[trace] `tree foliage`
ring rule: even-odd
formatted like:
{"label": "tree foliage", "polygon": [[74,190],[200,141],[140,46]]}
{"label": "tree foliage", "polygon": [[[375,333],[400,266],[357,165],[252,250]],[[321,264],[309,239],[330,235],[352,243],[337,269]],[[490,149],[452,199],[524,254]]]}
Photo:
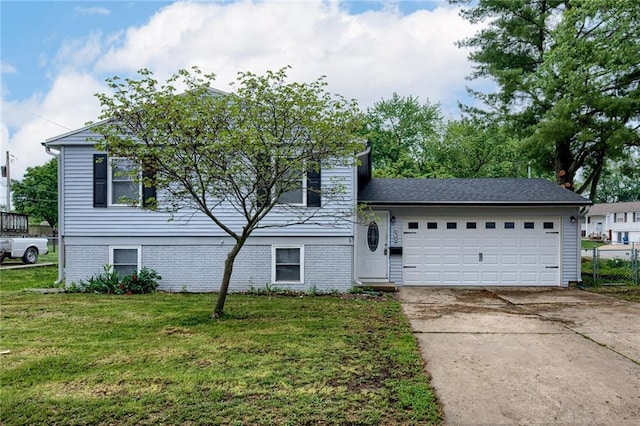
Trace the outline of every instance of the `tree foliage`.
{"label": "tree foliage", "polygon": [[416,177],[423,176],[427,173],[430,153],[429,147],[435,143],[442,120],[439,104],[421,103],[414,96],[403,97],[394,92],[390,99],[377,101],[373,107],[368,109],[366,117],[366,128],[365,133],[372,146],[372,161],[375,175],[381,177]]}
{"label": "tree foliage", "polygon": [[[486,104],[488,110],[466,107],[466,112],[473,114],[487,114],[497,122],[507,122],[526,141],[526,151],[540,169],[554,173],[559,184],[581,193],[588,190],[592,199],[596,197],[598,184],[607,160],[615,161],[629,157],[631,148],[640,145],[639,121],[640,117],[640,3],[632,0],[609,1],[605,0],[580,1],[566,0],[524,0],[509,2],[497,0],[481,0],[461,13],[472,23],[486,22],[487,26],[473,37],[461,42],[461,46],[473,48],[469,58],[476,64],[471,78],[488,78],[494,81],[498,90],[494,93],[470,92]],[[576,187],[575,180],[580,173],[584,178],[581,186]]]}
{"label": "tree foliage", "polygon": [[619,162],[607,167],[602,175],[597,196],[593,201],[596,203],[605,203],[628,202],[640,201],[640,163],[637,158],[632,156],[629,160]]}
{"label": "tree foliage", "polygon": [[394,93],[390,99],[380,101],[367,111],[365,135],[372,144],[372,161],[374,174],[379,177],[424,177],[435,178],[458,177],[495,177],[516,176],[523,173],[526,166],[520,155],[518,141],[511,137],[505,128],[476,119],[445,122],[441,114],[439,104],[421,103],[414,96],[402,97]]}
{"label": "tree foliage", "polygon": [[48,162],[40,166],[28,167],[25,173],[22,181],[12,181],[12,195],[15,211],[23,214],[27,214],[32,218],[45,220],[54,230],[57,226],[58,220],[58,189],[57,158],[51,158]]}
{"label": "tree foliage", "polygon": [[[211,89],[216,77],[194,68],[190,70],[181,70],[160,86],[149,70],[140,70],[140,80],[112,78],[107,81],[114,95],[98,94],[102,109],[101,122],[95,130],[104,137],[97,144],[113,157],[129,159],[141,164],[143,169],[154,173],[132,175],[146,186],[154,185],[157,189],[157,208],[172,211],[195,209],[208,217],[236,242],[227,255],[217,303],[212,316],[217,318],[222,314],[235,259],[245,242],[256,229],[272,226],[284,226],[311,221],[323,214],[323,209],[288,205],[283,200],[287,194],[299,188],[307,173],[342,165],[354,164],[356,152],[363,148],[353,135],[359,127],[359,112],[356,103],[328,93],[323,77],[309,83],[287,82],[286,68],[260,76],[249,72],[241,73],[232,85],[233,93],[224,93]],[[337,183],[324,185],[317,195],[322,197],[323,205],[334,201],[344,207],[343,216],[353,214],[350,203],[338,203],[344,196],[344,185]],[[272,217],[266,220],[267,213],[275,209],[288,209],[295,220],[282,223]],[[225,215],[219,213],[230,210],[242,218],[242,226],[223,222]],[[183,93],[177,93],[177,83],[187,88]],[[345,219],[340,215],[332,220]]]}

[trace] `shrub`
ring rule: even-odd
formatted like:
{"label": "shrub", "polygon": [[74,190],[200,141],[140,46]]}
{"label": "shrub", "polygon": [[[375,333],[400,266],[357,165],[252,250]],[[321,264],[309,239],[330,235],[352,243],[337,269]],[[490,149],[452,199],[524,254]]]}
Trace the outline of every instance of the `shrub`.
{"label": "shrub", "polygon": [[158,281],[162,278],[157,272],[144,266],[139,272],[124,276],[121,280],[118,274],[111,265],[104,265],[102,273],[92,276],[86,281],[82,281],[78,284],[73,283],[67,290],[71,292],[96,293],[113,294],[141,294],[155,292],[158,286]]}

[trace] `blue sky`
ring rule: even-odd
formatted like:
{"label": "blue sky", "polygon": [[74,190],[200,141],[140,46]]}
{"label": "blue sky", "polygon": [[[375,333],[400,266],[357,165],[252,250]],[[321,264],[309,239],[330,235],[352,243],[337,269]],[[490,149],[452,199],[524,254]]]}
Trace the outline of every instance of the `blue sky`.
{"label": "blue sky", "polygon": [[[239,71],[263,72],[291,65],[290,78],[297,80],[311,80],[326,74],[330,90],[358,100],[363,109],[394,93],[417,96],[421,101],[440,102],[444,115],[457,116],[457,100],[465,97],[465,77],[471,70],[466,54],[453,43],[479,30],[459,18],[457,9],[443,0],[425,1],[251,0],[211,2],[205,1],[1,1],[0,5],[1,25],[1,151],[10,150],[13,156],[12,175],[19,180],[27,167],[42,164],[50,159],[41,146],[42,141],[83,125],[99,115],[99,104],[93,94],[107,90],[103,79],[114,75],[131,76],[140,68],[150,68],[161,81],[180,68],[197,65],[218,75],[219,88],[224,90]],[[0,187],[0,204],[4,203],[4,191]]]}

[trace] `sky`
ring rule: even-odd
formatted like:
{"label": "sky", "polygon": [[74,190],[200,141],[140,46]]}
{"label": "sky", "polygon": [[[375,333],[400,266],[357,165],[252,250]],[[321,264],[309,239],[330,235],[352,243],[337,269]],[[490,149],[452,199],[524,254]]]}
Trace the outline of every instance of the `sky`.
{"label": "sky", "polygon": [[[227,90],[239,71],[250,71],[259,74],[291,65],[288,75],[292,81],[312,81],[324,75],[330,91],[358,101],[363,110],[397,92],[401,96],[415,96],[420,102],[440,103],[444,117],[456,118],[459,114],[457,101],[468,101],[465,89],[471,69],[467,51],[456,47],[455,42],[473,35],[479,29],[460,18],[458,9],[444,0],[396,1],[283,0],[193,1],[0,1],[1,33],[0,58],[0,164],[4,165],[7,149],[11,154],[11,178],[21,179],[27,167],[44,164],[51,158],[40,144],[45,140],[81,127],[101,113],[95,93],[109,92],[104,80],[111,76],[133,77],[140,68],[149,68],[159,81],[163,81],[179,69],[197,65],[204,71],[217,74],[216,89]],[[2,178],[0,190],[0,204],[5,204],[5,182]]]}

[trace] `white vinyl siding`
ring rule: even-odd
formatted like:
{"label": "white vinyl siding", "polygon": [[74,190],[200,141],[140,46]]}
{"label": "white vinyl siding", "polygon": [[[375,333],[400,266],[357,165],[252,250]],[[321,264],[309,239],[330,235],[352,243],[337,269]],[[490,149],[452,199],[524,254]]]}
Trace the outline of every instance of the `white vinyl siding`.
{"label": "white vinyl siding", "polygon": [[[59,163],[64,169],[64,193],[61,198],[65,214],[61,219],[66,236],[93,236],[97,237],[112,236],[217,236],[222,237],[228,235],[216,226],[212,220],[201,213],[192,209],[184,209],[174,215],[160,211],[152,211],[124,206],[110,206],[106,208],[93,208],[93,184],[92,180],[93,166],[92,156],[97,152],[91,144],[65,146]],[[335,183],[345,187],[347,193],[339,200],[323,200],[322,208],[314,210],[314,219],[304,224],[284,225],[298,222],[300,215],[297,208],[276,206],[260,223],[267,228],[257,230],[251,235],[258,236],[328,236],[333,237],[353,235],[353,220],[337,220],[336,218],[353,211],[355,192],[353,167],[338,167],[331,169],[322,169],[322,178],[323,189]],[[221,221],[238,233],[244,224],[243,216],[229,205],[223,205],[215,210]]]}

